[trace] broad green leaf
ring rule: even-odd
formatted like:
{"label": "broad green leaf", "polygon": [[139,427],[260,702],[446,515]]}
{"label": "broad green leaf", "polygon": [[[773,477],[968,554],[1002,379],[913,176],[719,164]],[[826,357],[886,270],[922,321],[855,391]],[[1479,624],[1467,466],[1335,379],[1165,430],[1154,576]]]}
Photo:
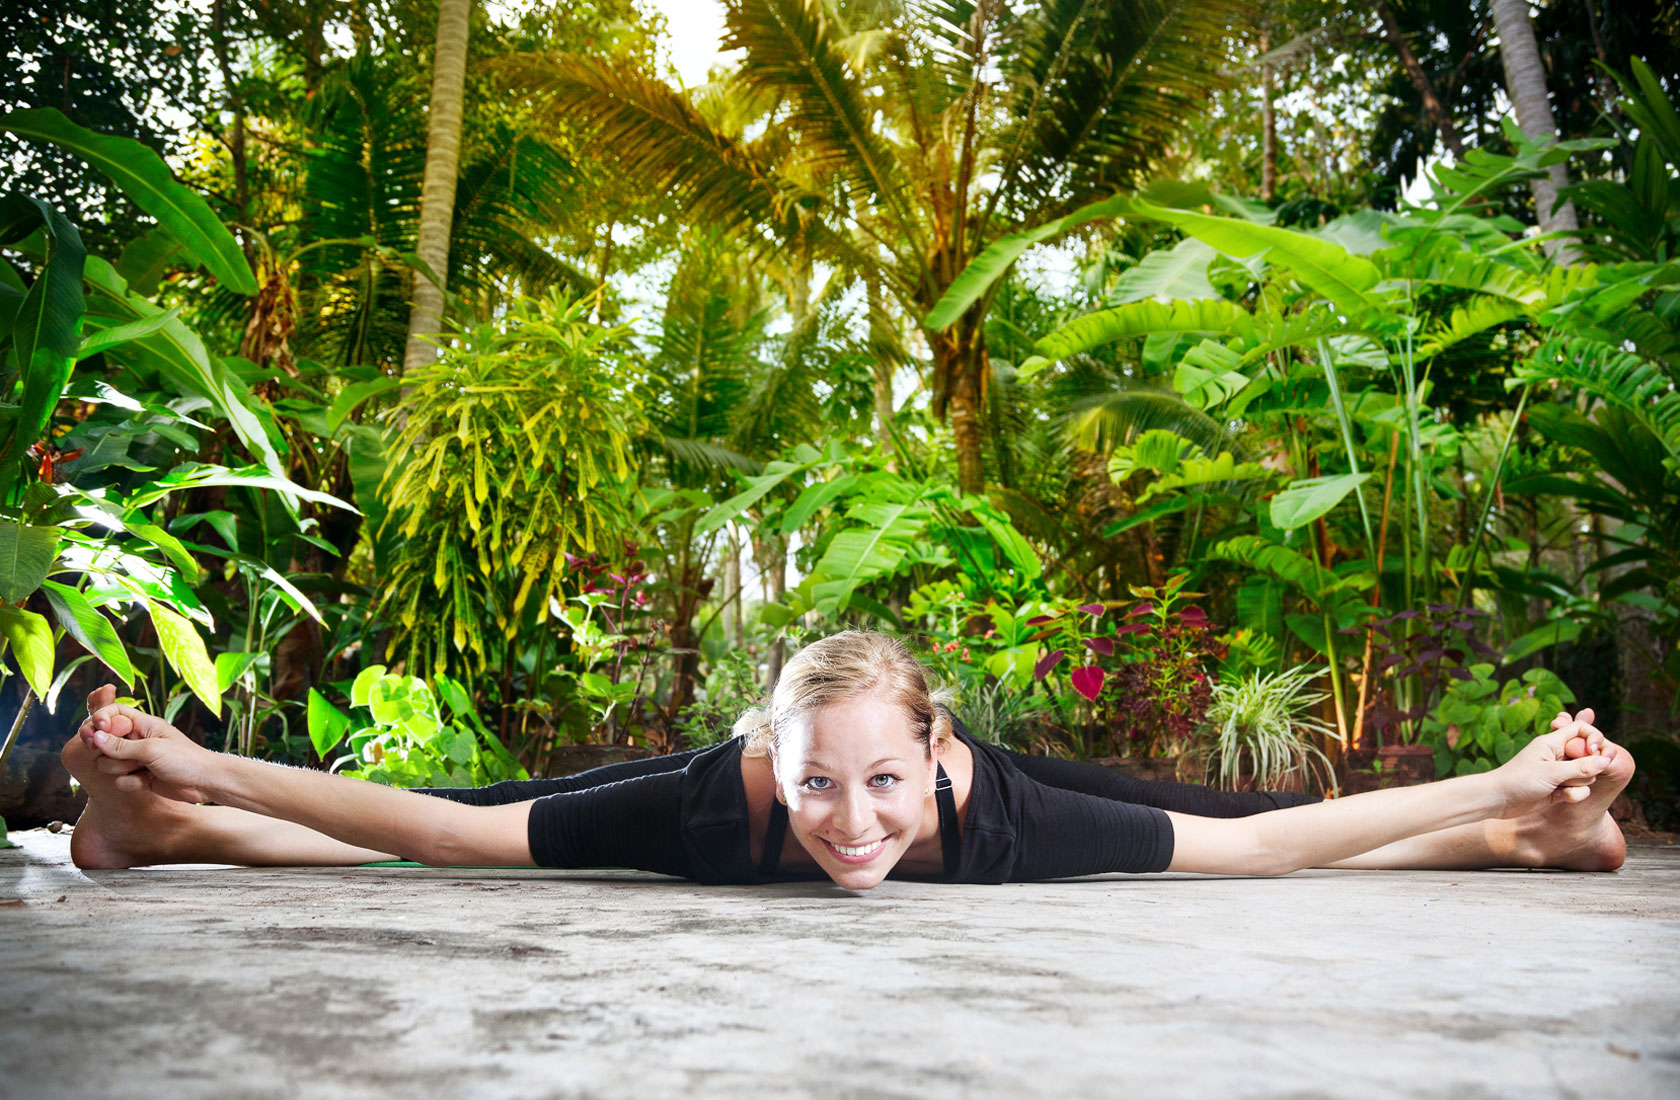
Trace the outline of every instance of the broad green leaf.
{"label": "broad green leaf", "polygon": [[813,574],[821,579],[812,591],[820,592],[819,605],[828,614],[843,610],[853,589],[865,581],[893,573],[903,560],[914,538],[923,533],[932,514],[931,507],[921,502],[896,503],[865,501],[848,510],[847,518],[867,522],[869,528],[842,531],[833,538]]}
{"label": "broad green leaf", "polygon": [[1236,219],[1222,218],[1138,202],[1134,204],[1134,213],[1167,222],[1225,254],[1240,260],[1264,253],[1269,263],[1289,269],[1299,280],[1335,305],[1343,314],[1354,318],[1381,304],[1370,292],[1380,279],[1380,272],[1372,262],[1351,254],[1338,244],[1298,231]]}
{"label": "broad green leaf", "polygon": [[352,706],[364,707],[369,705],[373,686],[386,673],[386,665],[373,665],[362,670],[354,679],[350,693]]}
{"label": "broad green leaf", "polygon": [[47,696],[42,700],[49,713],[56,713],[57,702],[62,691],[77,668],[96,658],[91,654],[85,653],[72,659],[56,672]]}
{"label": "broad green leaf", "polygon": [[222,700],[217,687],[217,674],[203,641],[189,620],[154,601],[148,599],[147,604],[164,656],[190,689],[215,716],[220,717]]}
{"label": "broad green leaf", "polygon": [[1017,573],[1025,579],[1037,579],[1042,573],[1042,562],[1030,544],[1015,527],[1009,517],[982,498],[966,495],[962,501],[963,506],[989,534]]}
{"label": "broad green leaf", "polygon": [[827,481],[817,482],[805,488],[787,512],[782,523],[782,534],[790,534],[799,529],[822,507],[853,489],[860,482],[857,474],[847,474]]}
{"label": "broad green leaf", "polygon": [[1272,498],[1270,512],[1273,524],[1282,530],[1291,530],[1301,527],[1326,514],[1371,477],[1370,473],[1329,476],[1298,480]]}
{"label": "broad green leaf", "polygon": [[723,527],[727,522],[738,517],[759,500],[793,475],[807,469],[806,464],[778,461],[767,464],[762,475],[743,477],[747,489],[710,509],[701,519],[695,529],[697,534],[708,534]]}
{"label": "broad green leaf", "polygon": [[124,521],[123,526],[129,533],[160,550],[183,575],[189,584],[197,584],[202,574],[201,567],[180,540],[154,524],[129,522]]}
{"label": "broad green leaf", "polygon": [[1249,323],[1248,316],[1239,306],[1218,299],[1200,301],[1163,303],[1142,301],[1098,311],[1078,318],[1038,341],[1035,348],[1039,356],[1051,361],[1061,360],[1122,338],[1134,338],[1159,333],[1194,333],[1206,336],[1222,336],[1242,331]]}
{"label": "broad green leaf", "polygon": [[257,293],[257,281],[236,240],[201,197],[175,179],[160,156],[152,149],[132,139],[101,134],[73,124],[54,108],[38,108],[11,112],[0,117],[0,128],[28,139],[53,143],[108,175],[130,200],[188,248],[192,256],[228,289],[243,296]]}
{"label": "broad green leaf", "polygon": [[143,508],[173,492],[213,486],[236,486],[276,491],[314,502],[356,511],[353,506],[331,495],[302,487],[282,476],[275,476],[258,467],[235,469],[206,465],[178,469],[131,494],[124,503],[131,509]]}
{"label": "broad green leaf", "polygon": [[308,690],[307,718],[309,738],[319,758],[325,760],[328,754],[340,743],[352,724],[350,718],[330,703],[319,691],[312,687]]}
{"label": "broad green leaf", "polygon": [[382,377],[377,379],[354,383],[346,387],[333,401],[327,412],[327,433],[329,437],[335,436],[341,424],[361,403],[381,393],[386,392],[401,385],[399,378]]}
{"label": "broad green leaf", "polygon": [[41,587],[61,626],[90,653],[94,655],[126,685],[132,687],[134,676],[132,665],[120,637],[104,614],[94,607],[78,589],[50,580],[43,580]]}
{"label": "broad green leaf", "polygon": [[43,616],[19,607],[0,606],[0,636],[10,643],[11,652],[24,678],[37,697],[44,699],[51,690],[54,664],[54,639],[51,625]]}
{"label": "broad green leaf", "polygon": [[1200,300],[1220,297],[1208,278],[1208,267],[1216,252],[1208,245],[1192,237],[1184,239],[1170,249],[1160,249],[1145,255],[1141,261],[1121,275],[1109,297],[1114,304],[1122,304],[1151,298],[1159,302]]}
{"label": "broad green leaf", "polygon": [[193,261],[186,256],[186,248],[181,242],[160,227],[153,227],[124,246],[116,264],[117,270],[135,293],[147,297],[155,295],[165,272],[178,265],[195,265]]}
{"label": "broad green leaf", "polygon": [[929,332],[940,332],[951,326],[1004,275],[1021,254],[1033,246],[1093,220],[1116,217],[1126,213],[1132,201],[1125,197],[1117,197],[1087,205],[1064,217],[1038,227],[1010,234],[996,240],[969,263],[947,289],[922,324]]}
{"label": "broad green leaf", "polygon": [[61,541],[60,531],[56,528],[23,524],[15,520],[0,518],[0,602],[19,604],[37,590],[51,570]]}
{"label": "broad green leaf", "polygon": [[1135,500],[1141,505],[1164,493],[1177,489],[1236,482],[1264,480],[1273,473],[1259,462],[1238,462],[1230,452],[1222,452],[1215,456],[1189,455],[1172,472],[1163,474],[1152,481]]}
{"label": "broad green leaf", "polygon": [[245,672],[262,661],[267,655],[261,652],[228,651],[218,654],[215,659],[215,669],[219,693],[225,693],[243,676]]}
{"label": "broad green leaf", "polygon": [[122,324],[97,330],[82,339],[77,349],[75,358],[80,361],[130,341],[140,339],[160,332],[178,317],[180,309],[177,305],[165,312],[141,318]]}
{"label": "broad green leaf", "polygon": [[1505,660],[1513,662],[1555,645],[1575,640],[1582,633],[1582,624],[1571,620],[1560,619],[1545,623],[1529,631],[1511,642],[1505,649]]}
{"label": "broad green leaf", "polygon": [[82,281],[87,258],[77,230],[58,211],[40,200],[11,194],[0,197],[0,240],[16,238],[20,229],[34,220],[45,224],[45,259],[40,272],[19,304],[12,322],[12,355],[22,372],[22,395],[4,448],[0,450],[0,494],[9,491],[19,477],[19,464],[29,446],[42,438],[73,370],[85,309]]}
{"label": "broad green leaf", "polygon": [[[285,469],[268,438],[260,418],[249,406],[250,396],[245,385],[234,378],[220,361],[212,360],[200,337],[177,318],[155,333],[108,349],[112,357],[158,371],[175,387],[206,398],[227,421],[250,453],[270,472],[282,476]],[[102,326],[126,323],[135,319],[152,317],[164,311],[146,299],[129,292],[127,284],[109,264],[97,257],[88,257],[83,275],[91,292],[88,322]]]}
{"label": "broad green leaf", "polygon": [[762,605],[759,611],[759,617],[761,622],[773,629],[779,629],[786,626],[797,618],[796,613],[784,605],[772,602]]}

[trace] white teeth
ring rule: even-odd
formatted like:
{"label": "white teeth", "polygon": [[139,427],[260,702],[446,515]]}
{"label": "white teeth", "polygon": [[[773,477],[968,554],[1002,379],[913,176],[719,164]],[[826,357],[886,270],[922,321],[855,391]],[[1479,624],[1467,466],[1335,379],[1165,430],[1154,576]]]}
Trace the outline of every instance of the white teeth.
{"label": "white teeth", "polygon": [[847,847],[829,842],[831,847],[837,852],[844,855],[856,857],[872,854],[884,845],[886,837],[873,843],[860,847]]}

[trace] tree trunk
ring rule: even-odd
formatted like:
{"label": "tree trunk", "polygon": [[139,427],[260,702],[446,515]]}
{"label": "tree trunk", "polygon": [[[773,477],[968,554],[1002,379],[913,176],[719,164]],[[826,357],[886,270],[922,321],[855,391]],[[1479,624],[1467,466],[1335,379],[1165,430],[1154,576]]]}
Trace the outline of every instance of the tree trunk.
{"label": "tree trunk", "polygon": [[[928,334],[934,361],[936,415],[945,410],[949,415],[958,468],[958,483],[960,492],[978,494],[984,492],[984,470],[982,446],[981,417],[983,401],[984,341],[981,318],[972,310],[945,332]],[[936,408],[941,391],[945,396],[944,410]]]}
{"label": "tree trunk", "polygon": [[898,360],[890,319],[886,312],[879,278],[870,272],[864,276],[869,326],[869,341],[873,379],[873,402],[877,444],[888,457],[894,454],[892,427],[895,417],[893,386]]}
{"label": "tree trunk", "polygon": [[414,277],[411,314],[403,369],[405,375],[433,361],[436,346],[427,338],[441,333],[462,124],[464,79],[472,0],[440,0],[433,63],[433,80],[428,120],[427,156],[422,192],[416,255],[434,273],[436,282],[417,272]]}
{"label": "tree trunk", "polygon": [[737,649],[743,641],[744,623],[741,612],[742,596],[741,546],[733,524],[731,524],[726,545],[724,562],[725,568],[723,599],[726,605],[723,615],[723,628],[726,645],[731,650]]}
{"label": "tree trunk", "polygon": [[1383,25],[1386,38],[1396,53],[1423,102],[1426,111],[1448,149],[1460,160],[1464,155],[1464,148],[1446,107],[1437,95],[1432,82],[1412,51],[1386,0],[1379,0],[1377,9]]}
{"label": "tree trunk", "polygon": [[[1262,64],[1260,74],[1261,111],[1262,121],[1262,153],[1260,195],[1261,201],[1269,203],[1274,199],[1276,188],[1277,154],[1276,130],[1273,100],[1273,71],[1270,64]],[[1259,39],[1259,48],[1262,56],[1269,50],[1269,33],[1262,32]]]}
{"label": "tree trunk", "polygon": [[[786,572],[787,544],[785,535],[768,534],[765,540],[764,568],[768,586],[768,598],[770,602],[782,603],[786,594]],[[766,696],[773,693],[786,660],[786,637],[779,634],[771,645],[767,667]]]}
{"label": "tree trunk", "polygon": [[[1549,102],[1544,68],[1530,19],[1528,0],[1489,0],[1500,42],[1500,55],[1505,74],[1508,94],[1516,111],[1519,126],[1526,137],[1537,144],[1558,139],[1558,134]],[[1559,191],[1569,183],[1566,166],[1560,163],[1550,166],[1548,175],[1530,181],[1539,225],[1543,232],[1571,231],[1579,227],[1573,203],[1558,204]],[[1546,247],[1558,263],[1573,263],[1578,258],[1574,247],[1560,247],[1555,242]]]}

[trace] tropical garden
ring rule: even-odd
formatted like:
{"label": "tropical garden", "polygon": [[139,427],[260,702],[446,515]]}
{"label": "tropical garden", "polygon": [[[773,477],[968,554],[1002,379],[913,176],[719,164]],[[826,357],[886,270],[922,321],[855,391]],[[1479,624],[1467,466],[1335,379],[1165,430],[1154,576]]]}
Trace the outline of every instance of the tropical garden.
{"label": "tropical garden", "polygon": [[1588,705],[1641,762],[1635,791],[1651,826],[1680,823],[1680,20],[1658,2],[1097,3],[1092,0],[722,0],[720,49],[704,76],[673,67],[673,4],[446,0],[218,0],[173,11],[134,0],[21,0],[0,10],[0,386],[0,808],[16,827],[41,810],[82,693],[106,681],[213,747],[408,786],[473,784],[715,743],[803,641],[848,626],[890,631],[910,642],[973,734],[1026,751],[1101,760],[1197,782],[1342,791],[1494,767],[1562,710]]}

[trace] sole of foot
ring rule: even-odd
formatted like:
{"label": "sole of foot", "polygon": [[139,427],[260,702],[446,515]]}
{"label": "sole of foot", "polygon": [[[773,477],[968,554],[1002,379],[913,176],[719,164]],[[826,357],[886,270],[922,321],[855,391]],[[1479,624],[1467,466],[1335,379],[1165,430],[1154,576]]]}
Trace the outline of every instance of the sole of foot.
{"label": "sole of foot", "polygon": [[1558,803],[1516,820],[1519,848],[1530,866],[1582,871],[1614,871],[1622,866],[1626,857],[1626,843],[1621,830],[1608,812],[1612,802],[1630,783],[1636,770],[1632,755],[1618,746],[1615,757],[1591,787],[1589,797],[1578,803]]}
{"label": "sole of foot", "polygon": [[121,869],[163,861],[163,843],[181,810],[176,804],[150,791],[125,792],[117,790],[114,778],[96,769],[97,754],[77,737],[73,737],[61,752],[62,763],[88,794],[88,802],[71,834],[71,853],[74,864],[81,869]]}

